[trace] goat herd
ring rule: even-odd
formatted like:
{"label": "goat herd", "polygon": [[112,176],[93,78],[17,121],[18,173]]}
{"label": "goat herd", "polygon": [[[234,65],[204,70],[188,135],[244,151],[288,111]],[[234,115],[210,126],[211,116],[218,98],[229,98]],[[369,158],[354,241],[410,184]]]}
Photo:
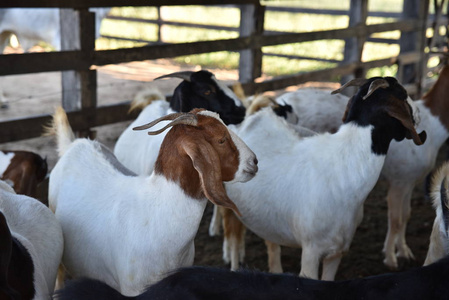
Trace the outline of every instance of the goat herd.
{"label": "goat herd", "polygon": [[[363,217],[363,203],[382,173],[391,184],[388,194],[389,228],[384,247],[386,266],[397,267],[397,257],[414,258],[405,238],[406,225],[410,215],[410,200],[414,185],[433,169],[439,148],[449,136],[449,67],[444,67],[435,84],[422,100],[412,101],[403,87],[392,76],[352,80],[336,91],[300,89],[271,100],[255,98],[247,110],[232,91],[207,71],[173,73],[162,77],[178,77],[184,80],[176,87],[169,103],[155,90],[134,105],[142,109],[140,116],[120,135],[113,152],[97,141],[75,138],[64,110],[58,107],[48,132],[55,135],[59,160],[50,173],[48,203],[42,203],[35,199],[36,184],[44,178],[47,171],[46,161],[26,152],[2,152],[0,163],[0,299],[236,299],[449,299],[449,258],[443,258],[449,251],[449,212],[448,207],[449,165],[443,165],[433,178],[431,189],[436,215],[425,266],[407,271],[343,281],[333,281],[343,254],[348,251],[355,232]],[[300,276],[236,270],[243,261],[245,253],[244,239],[246,227],[266,241],[270,273],[282,273],[279,245],[302,248]],[[208,199],[215,205],[209,233],[217,234],[223,224],[224,236],[224,259],[231,263],[232,271],[207,267],[194,267],[194,240]],[[338,93],[351,85],[359,89],[350,99]]]}

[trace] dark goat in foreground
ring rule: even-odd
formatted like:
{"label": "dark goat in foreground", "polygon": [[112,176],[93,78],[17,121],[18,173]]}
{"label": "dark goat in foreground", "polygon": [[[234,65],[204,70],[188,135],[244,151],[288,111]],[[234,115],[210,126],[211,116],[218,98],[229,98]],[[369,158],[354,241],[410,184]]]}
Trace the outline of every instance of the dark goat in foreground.
{"label": "dark goat in foreground", "polygon": [[393,273],[337,282],[313,280],[287,274],[273,274],[251,271],[244,271],[234,272],[222,269],[203,267],[193,267],[181,269],[152,286],[140,295],[136,297],[125,297],[101,282],[87,279],[83,279],[68,283],[65,289],[56,293],[56,299],[63,300],[70,300],[81,299],[85,300],[118,299],[157,300],[213,300],[268,300],[277,299],[288,300],[292,299],[309,300],[356,299],[371,300],[399,300],[448,299],[449,291],[449,256],[433,264],[399,273]]}

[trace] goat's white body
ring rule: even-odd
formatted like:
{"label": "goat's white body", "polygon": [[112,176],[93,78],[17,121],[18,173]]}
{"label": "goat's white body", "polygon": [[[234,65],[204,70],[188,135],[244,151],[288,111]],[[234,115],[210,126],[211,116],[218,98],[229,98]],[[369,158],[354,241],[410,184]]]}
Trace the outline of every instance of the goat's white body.
{"label": "goat's white body", "polygon": [[17,195],[11,187],[4,182],[0,180],[0,209],[6,217],[7,223],[13,237],[17,239],[28,251],[33,262],[34,268],[33,278],[34,278],[35,295],[33,299],[37,300],[50,299],[53,293],[58,267],[61,260],[63,249],[63,237],[61,227],[52,212],[44,205],[37,200],[24,195]]}
{"label": "goat's white body", "polygon": [[[426,107],[423,100],[413,101],[419,111],[420,122],[415,128],[427,131],[427,140],[422,146],[417,147],[409,140],[398,142],[393,140],[390,145],[381,174],[389,181],[390,186],[387,198],[389,205],[389,228],[384,247],[385,257],[384,263],[388,266],[394,268],[398,266],[395,252],[396,247],[398,257],[413,258],[413,254],[406,244],[405,234],[407,221],[410,217],[411,209],[410,204],[411,194],[416,183],[423,179],[434,167],[438,152],[445,140],[449,137],[449,133],[438,117],[433,115],[428,107]],[[277,99],[280,103],[284,101],[291,105],[300,118],[298,124],[318,132],[332,131],[342,124],[342,119],[345,109],[345,103],[350,99],[341,95],[336,99],[330,95],[330,91],[305,89],[286,94]]]}
{"label": "goat's white body", "polygon": [[[56,165],[50,176],[49,202],[62,226],[67,246],[64,253],[63,262],[70,274],[76,277],[85,276],[101,280],[128,297],[138,295],[148,285],[164,277],[165,273],[172,269],[193,264],[194,254],[194,240],[207,200],[196,200],[187,196],[176,183],[168,181],[162,176],[139,177],[127,176],[114,169],[101,153],[96,142],[85,140],[76,140]],[[86,172],[86,170],[97,170],[94,172]]]}
{"label": "goat's white body", "polygon": [[[59,9],[54,8],[50,9],[20,8],[3,9],[0,13],[0,45],[2,52],[7,45],[9,41],[8,39],[11,33],[16,35],[24,51],[26,51],[41,41],[43,41],[51,45],[58,51],[61,49],[61,40],[59,14]],[[107,8],[93,8],[92,11],[96,13],[96,38],[100,37],[99,36],[101,21],[110,10]]]}
{"label": "goat's white body", "polygon": [[[173,112],[169,107],[169,102],[162,100],[156,100],[144,108],[137,118],[128,126],[120,136],[115,145],[114,153],[117,158],[125,167],[138,174],[144,174],[148,175],[152,173],[159,149],[167,132],[163,132],[150,138],[142,138],[142,132],[131,130],[135,127],[144,124]],[[155,126],[156,130],[159,126]]]}
{"label": "goat's white body", "polygon": [[[375,155],[371,150],[371,126],[363,128],[351,124],[343,125],[336,134],[324,134],[301,139],[293,130],[288,129],[285,122],[268,111],[264,110],[244,121],[238,130],[238,134],[259,157],[259,173],[254,179],[243,186],[238,183],[226,185],[228,194],[238,206],[242,214],[242,222],[251,230],[264,239],[282,245],[302,248],[313,254],[318,261],[323,257],[331,256],[348,250],[356,229],[363,216],[363,202],[374,186],[379,176],[385,157],[381,155]],[[317,278],[317,270],[305,270],[303,266],[300,274]]]}

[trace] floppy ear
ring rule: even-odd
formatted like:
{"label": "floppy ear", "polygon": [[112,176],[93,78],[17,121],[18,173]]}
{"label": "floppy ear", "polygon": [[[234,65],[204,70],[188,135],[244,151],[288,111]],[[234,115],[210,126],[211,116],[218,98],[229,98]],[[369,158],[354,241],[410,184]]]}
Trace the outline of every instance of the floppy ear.
{"label": "floppy ear", "polygon": [[[399,107],[394,106],[390,106],[387,111],[388,115],[400,121],[403,126],[407,129],[407,133],[406,137],[409,139],[413,139],[414,143],[417,145],[421,145],[425,142],[427,135],[425,131],[423,131],[419,134],[417,133],[411,120],[410,116],[404,113],[404,110]],[[404,103],[404,105],[408,105],[406,104]]]}
{"label": "floppy ear", "polygon": [[184,150],[191,159],[194,167],[199,174],[200,179],[203,191],[206,197],[213,203],[233,210],[237,215],[242,216],[236,206],[227,195],[227,194],[222,181],[220,160],[214,148],[207,142],[198,140],[193,143],[184,143]]}

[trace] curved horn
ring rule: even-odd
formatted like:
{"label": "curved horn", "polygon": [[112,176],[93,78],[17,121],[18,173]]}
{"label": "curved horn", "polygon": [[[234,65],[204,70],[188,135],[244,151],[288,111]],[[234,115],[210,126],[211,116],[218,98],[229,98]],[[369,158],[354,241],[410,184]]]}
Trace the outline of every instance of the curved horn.
{"label": "curved horn", "polygon": [[380,88],[385,88],[389,87],[389,83],[384,79],[377,79],[373,81],[372,81],[370,85],[367,94],[363,97],[363,101],[364,100],[368,97],[375,91]]}
{"label": "curved horn", "polygon": [[195,72],[191,71],[183,71],[179,72],[176,72],[160,76],[152,80],[156,80],[165,78],[169,78],[174,77],[182,79],[189,82],[191,81],[190,78],[190,76]]}
{"label": "curved horn", "polygon": [[144,125],[138,126],[139,127],[134,127],[133,130],[144,130],[152,127],[158,123],[162,121],[170,121],[175,119],[184,114],[182,113],[171,113],[173,114],[166,115],[155,120],[151,122]]}
{"label": "curved horn", "polygon": [[167,128],[172,127],[176,125],[182,124],[186,125],[197,126],[198,120],[196,115],[191,113],[175,113],[158,119],[148,124],[141,126],[133,128],[133,130],[141,130],[149,128],[162,121],[167,120],[174,120],[168,124],[164,127],[158,130],[148,132],[148,135],[156,135],[166,130]]}
{"label": "curved horn", "polygon": [[356,78],[351,80],[342,86],[338,89],[331,92],[331,94],[341,93],[344,89],[350,86],[361,86],[367,82],[368,80],[369,79],[360,78]]}

